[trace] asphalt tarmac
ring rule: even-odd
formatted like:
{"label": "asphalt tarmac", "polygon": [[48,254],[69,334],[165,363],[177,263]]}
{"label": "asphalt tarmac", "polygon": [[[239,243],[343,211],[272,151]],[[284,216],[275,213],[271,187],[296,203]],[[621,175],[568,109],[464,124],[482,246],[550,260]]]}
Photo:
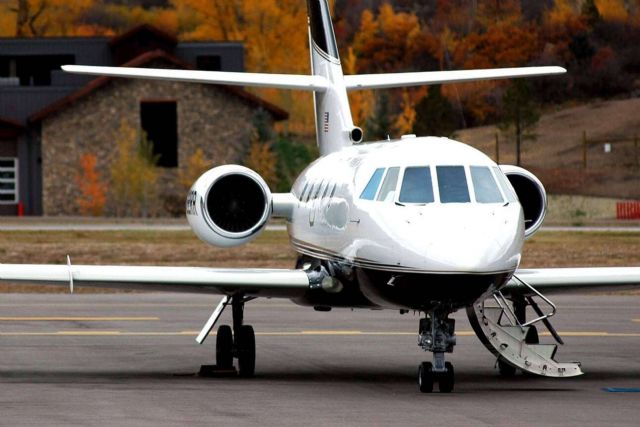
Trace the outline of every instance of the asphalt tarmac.
{"label": "asphalt tarmac", "polygon": [[[0,295],[0,426],[184,425],[537,425],[639,425],[640,417],[640,365],[640,296],[555,296],[559,311],[553,322],[567,343],[557,353],[557,360],[581,360],[585,375],[577,378],[549,379],[524,377],[500,378],[494,367],[494,359],[473,334],[464,313],[457,314],[458,344],[449,359],[456,369],[456,385],[453,394],[420,394],[415,379],[418,362],[431,358],[417,347],[418,315],[390,312],[335,310],[325,314],[278,300],[257,300],[247,304],[245,317],[257,329],[257,374],[254,379],[226,378],[203,378],[195,375],[202,363],[214,363],[214,336],[201,347],[193,341],[219,297],[166,294],[122,294],[114,295]],[[608,387],[624,389],[620,392],[605,391]],[[230,322],[230,313],[225,313],[222,321]]]}

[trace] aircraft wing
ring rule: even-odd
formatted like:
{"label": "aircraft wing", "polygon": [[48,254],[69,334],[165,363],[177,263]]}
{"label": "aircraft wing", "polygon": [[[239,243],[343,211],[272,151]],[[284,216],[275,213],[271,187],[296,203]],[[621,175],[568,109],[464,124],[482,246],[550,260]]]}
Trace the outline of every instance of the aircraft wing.
{"label": "aircraft wing", "polygon": [[230,295],[239,291],[248,296],[275,297],[289,298],[300,295],[310,289],[311,283],[309,276],[302,270],[272,269],[223,269],[198,267],[130,266],[47,265],[10,264],[0,264],[0,282],[15,283],[30,283],[66,286],[73,290],[74,286],[158,291],[221,294]]}
{"label": "aircraft wing", "polygon": [[376,89],[404,87],[426,85],[450,83],[459,83],[483,80],[516,78],[554,75],[566,73],[566,69],[555,66],[547,66],[543,67],[528,67],[446,71],[379,74],[348,75],[344,77],[347,90]]}
{"label": "aircraft wing", "polygon": [[324,92],[330,86],[330,82],[322,76],[314,75],[300,75],[278,74],[209,71],[164,69],[121,67],[88,66],[78,65],[64,65],[60,67],[66,72],[78,74],[104,76],[150,79],[213,84],[219,84],[235,86],[244,86],[289,89]]}
{"label": "aircraft wing", "polygon": [[[597,267],[595,268],[559,268],[525,269],[517,270],[515,276],[545,294],[566,293],[588,290],[609,290],[640,289],[640,267]],[[528,289],[515,279],[511,279],[502,293],[512,293],[529,294]]]}

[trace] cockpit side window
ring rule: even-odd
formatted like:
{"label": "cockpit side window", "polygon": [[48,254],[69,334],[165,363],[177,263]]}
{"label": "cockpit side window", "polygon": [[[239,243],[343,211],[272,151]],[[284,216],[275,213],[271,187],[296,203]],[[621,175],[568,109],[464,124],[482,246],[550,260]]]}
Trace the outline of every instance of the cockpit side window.
{"label": "cockpit side window", "polygon": [[435,201],[433,188],[430,167],[407,167],[405,170],[400,193],[399,202],[402,203],[412,203],[421,204],[432,203]]}
{"label": "cockpit side window", "polygon": [[494,172],[500,186],[507,199],[510,203],[513,202],[518,202],[519,200],[503,172],[499,167],[494,167]]}
{"label": "cockpit side window", "polygon": [[477,203],[503,203],[503,198],[490,170],[488,167],[472,166],[471,165],[470,170]]}
{"label": "cockpit side window", "polygon": [[470,198],[466,178],[465,170],[463,166],[437,166],[436,169],[441,203],[470,203]]}
{"label": "cockpit side window", "polygon": [[384,168],[378,168],[374,172],[367,185],[361,194],[360,198],[366,200],[374,200],[385,170]]}
{"label": "cockpit side window", "polygon": [[399,175],[400,167],[393,167],[388,169],[387,173],[384,180],[379,194],[377,198],[378,201],[393,201]]}

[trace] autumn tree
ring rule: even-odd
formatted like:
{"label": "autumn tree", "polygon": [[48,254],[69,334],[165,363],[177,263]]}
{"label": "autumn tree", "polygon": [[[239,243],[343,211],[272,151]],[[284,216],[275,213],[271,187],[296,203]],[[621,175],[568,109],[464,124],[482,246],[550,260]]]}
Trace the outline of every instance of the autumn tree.
{"label": "autumn tree", "polygon": [[112,161],[110,170],[111,174],[111,189],[112,201],[115,205],[115,209],[118,216],[141,216],[145,217],[154,215],[159,200],[159,171],[157,167],[158,156],[153,154],[153,146],[140,129],[135,129],[123,121],[116,142],[115,156]]}
{"label": "autumn tree", "polygon": [[602,17],[596,5],[594,0],[585,0],[582,6],[581,11],[582,16],[583,16],[588,24],[592,27],[596,25],[597,23],[601,21]]}
{"label": "autumn tree", "polygon": [[423,97],[415,107],[416,115],[415,122],[413,126],[413,133],[419,136],[450,136],[458,127],[459,123],[458,116],[451,102],[442,94],[440,85],[433,85],[429,87],[427,96]]}
{"label": "autumn tree", "polygon": [[378,93],[376,99],[375,106],[373,110],[373,114],[369,117],[365,127],[365,135],[371,139],[381,139],[379,140],[390,138],[390,134],[392,129],[391,117],[390,98],[388,92],[383,90]]}
{"label": "autumn tree", "polygon": [[516,165],[521,166],[521,148],[523,139],[535,139],[535,135],[533,131],[540,118],[540,114],[539,107],[532,96],[530,84],[525,80],[518,79],[513,82],[506,91],[502,99],[502,110],[501,119],[498,125],[499,129],[508,135],[512,135],[515,140],[516,146]]}
{"label": "autumn tree", "polygon": [[18,37],[33,36],[39,36],[43,35],[41,30],[37,22],[47,7],[47,3],[46,0],[40,0],[34,4],[28,0],[17,0],[15,7],[11,7],[9,10],[15,13],[16,17],[15,29],[16,29],[15,35]]}
{"label": "autumn tree", "polygon": [[185,166],[180,168],[178,172],[178,183],[185,194],[202,174],[212,167],[212,162],[206,158],[205,154],[202,148],[197,148],[193,154],[187,158]]}
{"label": "autumn tree", "polygon": [[77,199],[79,210],[81,215],[99,216],[103,214],[106,200],[106,187],[99,174],[96,170],[97,158],[94,154],[86,153],[80,157],[80,170],[75,178],[81,194]]}
{"label": "autumn tree", "polygon": [[270,120],[268,115],[265,111],[261,110],[254,115],[253,122],[254,126],[252,140],[248,151],[244,160],[244,165],[258,173],[269,184],[270,188],[275,188],[278,183],[278,176],[276,170],[278,159],[271,147],[274,135],[270,125]]}
{"label": "autumn tree", "polygon": [[273,145],[273,151],[277,158],[276,170],[277,180],[277,184],[274,191],[281,192],[289,192],[295,180],[299,175],[314,159],[318,157],[318,151],[316,146],[295,141],[288,137],[280,135]]}

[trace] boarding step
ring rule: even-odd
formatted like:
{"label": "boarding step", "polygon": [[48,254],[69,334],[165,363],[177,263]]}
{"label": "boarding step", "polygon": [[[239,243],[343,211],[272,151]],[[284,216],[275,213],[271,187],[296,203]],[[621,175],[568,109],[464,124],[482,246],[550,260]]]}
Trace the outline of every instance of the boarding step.
{"label": "boarding step", "polygon": [[485,300],[476,302],[473,306],[467,308],[467,313],[471,324],[476,334],[483,344],[495,355],[515,367],[525,372],[537,375],[551,377],[570,377],[582,374],[579,363],[561,363],[554,360],[557,349],[557,345],[549,344],[527,343],[526,338],[532,326],[510,325],[500,324],[506,314],[503,307],[485,307]]}

